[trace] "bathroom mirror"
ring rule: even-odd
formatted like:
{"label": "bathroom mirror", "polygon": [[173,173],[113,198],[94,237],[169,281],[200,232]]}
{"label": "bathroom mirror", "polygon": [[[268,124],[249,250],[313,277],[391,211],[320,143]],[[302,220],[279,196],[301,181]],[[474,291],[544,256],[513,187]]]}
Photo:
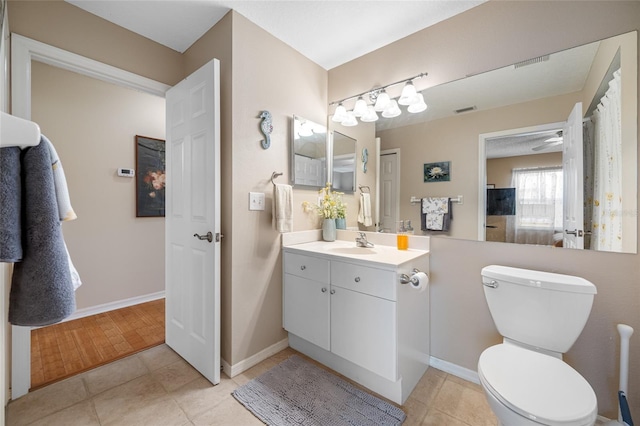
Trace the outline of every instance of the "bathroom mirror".
{"label": "bathroom mirror", "polygon": [[292,121],[291,146],[291,182],[294,187],[301,188],[313,188],[318,189],[324,187],[327,180],[327,172],[328,168],[327,159],[327,130],[325,126],[313,122],[299,116],[294,115]]}
{"label": "bathroom mirror", "polygon": [[356,147],[357,143],[356,139],[350,137],[336,131],[332,131],[331,134],[332,168],[332,188],[338,191],[346,193],[351,193],[355,192],[356,184]]}
{"label": "bathroom mirror", "polygon": [[[547,139],[557,138],[575,104],[582,101],[582,119],[591,114],[608,87],[609,74],[619,61],[622,77],[621,108],[623,155],[620,175],[624,185],[624,203],[618,213],[623,219],[621,238],[625,240],[624,247],[613,250],[594,247],[593,249],[637,253],[637,32],[632,32],[571,49],[546,55],[516,64],[422,90],[428,109],[422,113],[401,115],[391,119],[380,118],[376,123],[376,136],[380,137],[381,151],[397,150],[401,152],[399,169],[401,173],[397,184],[400,218],[419,220],[419,207],[410,202],[411,197],[435,196],[464,197],[463,204],[453,204],[454,219],[447,237],[476,240],[486,240],[486,200],[487,184],[499,188],[511,187],[511,176],[504,182],[493,181],[491,161],[487,161],[482,137],[504,137],[503,144],[513,150],[513,155],[522,157],[549,156],[556,150],[561,151],[562,144],[547,143]],[[451,165],[451,181],[428,183],[422,180],[423,164],[448,160]],[[536,133],[537,139],[524,143],[518,133]],[[593,223],[582,229],[586,236],[585,249],[591,249],[588,233]],[[555,245],[553,240],[524,242],[530,244]],[[509,170],[516,167],[543,167],[533,164],[526,166],[508,166]],[[590,202],[588,193],[584,200]]]}

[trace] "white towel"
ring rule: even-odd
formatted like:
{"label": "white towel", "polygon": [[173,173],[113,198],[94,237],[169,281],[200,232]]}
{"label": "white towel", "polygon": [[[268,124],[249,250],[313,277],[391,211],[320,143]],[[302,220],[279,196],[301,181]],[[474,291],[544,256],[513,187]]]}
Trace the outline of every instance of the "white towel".
{"label": "white towel", "polygon": [[62,164],[54,147],[50,140],[43,135],[42,135],[40,140],[45,142],[50,154],[57,202],[61,222],[62,221],[67,221],[76,219],[77,217],[71,205],[67,183]]}
{"label": "white towel", "polygon": [[371,216],[371,201],[369,193],[361,193],[360,200],[359,212],[358,217],[358,222],[363,224],[365,226],[370,226],[373,224]]}
{"label": "white towel", "polygon": [[292,215],[293,209],[293,199],[292,186],[285,184],[274,184],[273,207],[273,219],[272,221],[276,230],[282,233],[287,232],[291,232],[293,229],[293,219]]}

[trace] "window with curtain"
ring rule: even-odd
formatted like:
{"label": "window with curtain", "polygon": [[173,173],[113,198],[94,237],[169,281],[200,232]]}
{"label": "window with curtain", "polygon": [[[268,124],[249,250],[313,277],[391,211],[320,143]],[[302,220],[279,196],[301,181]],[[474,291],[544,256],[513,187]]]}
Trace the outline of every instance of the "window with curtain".
{"label": "window with curtain", "polygon": [[516,215],[514,219],[513,242],[529,244],[537,244],[550,245],[554,243],[553,234],[562,229],[563,179],[561,166],[549,167],[512,169],[512,187],[516,187]]}

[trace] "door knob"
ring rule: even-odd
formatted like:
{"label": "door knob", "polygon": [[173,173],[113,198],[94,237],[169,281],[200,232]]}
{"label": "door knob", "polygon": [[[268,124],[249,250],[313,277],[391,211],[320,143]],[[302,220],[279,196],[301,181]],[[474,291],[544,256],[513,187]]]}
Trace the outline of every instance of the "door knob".
{"label": "door knob", "polygon": [[213,240],[213,236],[212,232],[209,231],[206,235],[200,235],[196,233],[195,232],[193,236],[198,238],[200,240],[206,240],[211,243]]}
{"label": "door knob", "polygon": [[577,229],[573,231],[565,230],[565,233],[569,235],[574,235],[578,237],[582,237],[583,235],[583,231],[581,230],[577,230]]}

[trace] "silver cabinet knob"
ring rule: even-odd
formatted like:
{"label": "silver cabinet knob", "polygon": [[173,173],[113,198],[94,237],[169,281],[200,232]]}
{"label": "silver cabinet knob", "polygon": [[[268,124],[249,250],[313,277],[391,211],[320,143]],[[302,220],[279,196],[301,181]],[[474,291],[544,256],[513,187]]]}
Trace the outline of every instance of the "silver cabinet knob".
{"label": "silver cabinet knob", "polygon": [[327,290],[328,289],[323,287],[321,290],[321,292],[325,293]]}
{"label": "silver cabinet knob", "polygon": [[355,282],[360,282],[360,277],[355,277]]}
{"label": "silver cabinet knob", "polygon": [[330,294],[335,294],[335,289],[331,289],[330,292]]}
{"label": "silver cabinet knob", "polygon": [[303,265],[299,268],[304,271],[306,268],[306,267],[307,266]]}

